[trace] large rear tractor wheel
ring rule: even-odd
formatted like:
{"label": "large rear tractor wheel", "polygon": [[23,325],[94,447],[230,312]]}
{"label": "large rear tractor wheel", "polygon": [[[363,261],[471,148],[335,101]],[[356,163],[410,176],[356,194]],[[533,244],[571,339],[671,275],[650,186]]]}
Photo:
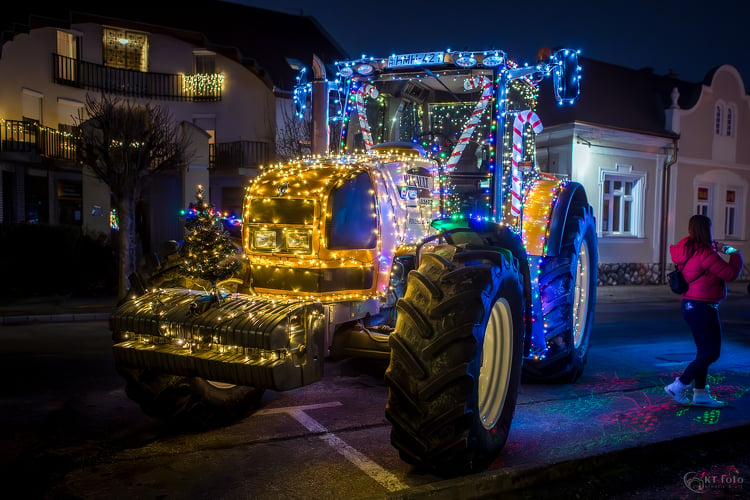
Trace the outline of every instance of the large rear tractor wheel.
{"label": "large rear tractor wheel", "polygon": [[180,428],[190,430],[203,430],[229,424],[242,418],[259,406],[264,390],[252,387],[234,385],[210,381],[197,377],[188,377],[164,374],[145,369],[133,369],[118,367],[118,371],[126,380],[126,393],[130,399],[139,404],[145,414]]}
{"label": "large rear tractor wheel", "polygon": [[515,408],[521,373],[524,333],[523,322],[524,310],[523,281],[515,258],[508,251],[483,249],[467,251],[453,245],[443,245],[431,253],[424,254],[418,270],[410,272],[405,296],[397,303],[398,313],[395,331],[390,335],[391,357],[385,376],[389,391],[386,416],[392,425],[391,442],[399,451],[401,458],[421,470],[444,476],[454,476],[485,468],[497,457],[506,442]]}
{"label": "large rear tractor wheel", "polygon": [[596,298],[598,256],[595,220],[590,207],[579,202],[572,204],[565,228],[561,250],[558,256],[542,258],[539,277],[539,287],[547,341],[548,353],[541,359],[528,359],[524,361],[524,381],[554,383],[571,383],[577,381],[582,374],[587,360],[593,323]]}

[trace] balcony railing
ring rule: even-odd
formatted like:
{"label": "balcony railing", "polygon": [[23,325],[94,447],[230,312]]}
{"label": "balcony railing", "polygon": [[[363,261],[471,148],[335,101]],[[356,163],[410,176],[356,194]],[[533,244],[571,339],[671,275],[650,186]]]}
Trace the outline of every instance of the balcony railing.
{"label": "balcony railing", "polygon": [[267,165],[272,159],[272,145],[266,142],[252,141],[236,141],[234,142],[211,144],[209,146],[209,163],[211,169],[221,169],[257,168],[261,165]]}
{"label": "balcony railing", "polygon": [[41,126],[37,122],[10,120],[0,120],[0,152],[32,153],[43,157],[60,160],[71,161],[76,161],[76,138],[71,134]]}
{"label": "balcony railing", "polygon": [[[27,153],[50,159],[65,161],[76,161],[77,137],[69,133],[41,126],[37,122],[0,119],[0,153]],[[237,141],[228,143],[210,144],[210,169],[223,169],[257,168],[272,161],[272,144],[266,142],[252,141]]]}
{"label": "balcony railing", "polygon": [[223,74],[198,74],[188,75],[145,72],[113,68],[52,53],[54,82],[63,85],[114,93],[126,96],[153,99],[189,101],[218,101],[222,100]]}

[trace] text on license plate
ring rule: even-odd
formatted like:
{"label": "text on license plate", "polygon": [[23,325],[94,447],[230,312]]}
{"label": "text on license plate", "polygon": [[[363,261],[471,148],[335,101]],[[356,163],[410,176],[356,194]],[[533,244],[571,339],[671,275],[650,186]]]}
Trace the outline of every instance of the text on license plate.
{"label": "text on license plate", "polygon": [[388,67],[390,68],[414,66],[433,64],[442,64],[444,60],[444,52],[426,52],[424,53],[419,53],[396,55],[390,56],[388,60]]}

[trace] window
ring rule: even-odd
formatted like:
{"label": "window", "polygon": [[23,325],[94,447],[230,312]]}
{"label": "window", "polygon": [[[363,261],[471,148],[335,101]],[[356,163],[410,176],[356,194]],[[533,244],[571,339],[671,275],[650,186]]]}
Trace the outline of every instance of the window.
{"label": "window", "polygon": [[57,180],[57,204],[60,224],[82,225],[82,184],[80,181],[66,180]]}
{"label": "window", "polygon": [[59,97],[57,98],[58,128],[60,130],[67,130],[67,127],[63,127],[62,125],[71,126],[75,124],[78,119],[82,120],[83,118],[82,112],[84,112],[84,103],[76,100]]}
{"label": "window", "polygon": [[724,233],[723,237],[729,239],[744,239],[743,230],[745,221],[744,216],[744,210],[745,202],[744,197],[745,187],[734,185],[736,186],[729,185],[726,189],[725,193],[724,218]]}
{"label": "window", "polygon": [[57,54],[70,58],[77,58],[77,37],[71,33],[63,31],[57,31]]}
{"label": "window", "polygon": [[32,121],[40,123],[42,119],[42,106],[43,94],[28,88],[22,88],[22,99],[21,103],[22,107],[22,113],[24,121]]}
{"label": "window", "polygon": [[215,66],[215,53],[207,51],[193,51],[194,65],[194,74],[212,74],[216,73]]}
{"label": "window", "polygon": [[748,209],[747,205],[748,181],[733,171],[722,169],[713,169],[696,176],[693,182],[693,196],[696,213],[705,215],[713,219],[713,235],[718,240],[743,240],[747,239],[746,229]]}
{"label": "window", "polygon": [[733,120],[734,121],[734,111],[732,107],[727,107],[726,128],[726,136],[730,138],[733,134],[734,126]]}
{"label": "window", "polygon": [[25,221],[30,224],[42,224],[50,222],[49,215],[49,184],[48,177],[44,176],[38,176],[26,173],[24,180],[26,189],[25,198]]}
{"label": "window", "polygon": [[333,191],[329,199],[327,210],[326,232],[329,249],[341,250],[346,249],[366,249],[375,248],[377,228],[376,205],[372,184],[367,173],[362,172]]}
{"label": "window", "polygon": [[104,65],[113,68],[126,69],[140,71],[144,72],[148,71],[148,35],[145,33],[113,28],[103,28],[103,53]]}
{"label": "window", "polygon": [[726,193],[725,216],[724,231],[725,236],[735,236],[736,234],[735,226],[736,202],[736,190],[727,190]]}
{"label": "window", "polygon": [[76,81],[76,65],[78,41],[76,36],[71,33],[63,31],[57,31],[57,54],[64,57],[59,62],[56,76],[60,79],[71,81]]}
{"label": "window", "polygon": [[645,181],[645,175],[628,175],[608,173],[604,173],[602,184],[601,215],[600,214],[601,234],[609,236],[640,236],[641,230],[641,223],[640,219],[642,201],[642,192]]}
{"label": "window", "polygon": [[704,186],[698,186],[696,192],[696,214],[704,215],[710,217],[711,217],[711,190],[710,186]]}
{"label": "window", "polygon": [[717,103],[715,110],[715,125],[714,123],[715,135],[721,136],[723,129],[723,105]]}
{"label": "window", "polygon": [[737,117],[736,108],[733,104],[727,104],[723,102],[716,103],[714,119],[714,131],[716,136],[732,137],[736,128],[736,121]]}

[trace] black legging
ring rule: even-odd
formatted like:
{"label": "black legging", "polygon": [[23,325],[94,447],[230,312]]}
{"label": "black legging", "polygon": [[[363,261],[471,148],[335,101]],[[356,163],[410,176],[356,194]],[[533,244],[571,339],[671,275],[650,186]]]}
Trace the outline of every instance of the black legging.
{"label": "black legging", "polygon": [[694,379],[696,388],[701,389],[705,387],[707,377],[708,367],[719,359],[721,346],[721,327],[718,310],[718,304],[694,300],[682,299],[682,316],[691,328],[697,351],[696,357],[686,368],[679,380],[687,386]]}

